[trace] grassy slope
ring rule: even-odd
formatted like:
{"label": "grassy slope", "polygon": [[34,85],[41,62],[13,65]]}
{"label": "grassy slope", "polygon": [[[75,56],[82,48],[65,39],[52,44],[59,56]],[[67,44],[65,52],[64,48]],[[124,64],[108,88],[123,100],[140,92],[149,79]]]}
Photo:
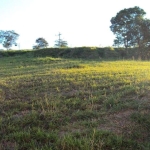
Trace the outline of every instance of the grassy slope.
{"label": "grassy slope", "polygon": [[90,61],[53,58],[49,57],[42,58],[25,58],[25,56],[13,56],[15,57],[0,58],[0,142],[0,149],[40,149],[47,150],[52,149],[71,150],[92,150],[96,149],[109,150],[115,149],[119,150],[136,149],[150,149],[150,100],[149,96],[150,86],[150,62],[130,61]]}

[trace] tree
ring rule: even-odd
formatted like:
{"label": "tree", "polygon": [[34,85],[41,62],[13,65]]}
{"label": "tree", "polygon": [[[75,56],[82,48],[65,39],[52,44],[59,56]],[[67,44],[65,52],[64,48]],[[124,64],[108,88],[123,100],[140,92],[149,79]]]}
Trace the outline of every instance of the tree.
{"label": "tree", "polygon": [[60,37],[61,34],[59,32],[58,37],[59,35],[59,39],[55,41],[55,46],[58,47],[67,47],[68,45],[67,41],[62,40]]}
{"label": "tree", "polygon": [[39,49],[39,46],[37,45],[33,45],[33,49]]}
{"label": "tree", "polygon": [[45,39],[41,37],[41,38],[36,39],[37,46],[36,44],[35,46],[34,44],[33,49],[46,48],[47,48],[48,44],[48,43]]}
{"label": "tree", "polygon": [[132,40],[134,40],[136,45],[140,48],[141,48],[141,49],[145,47],[149,47],[150,45],[150,20],[148,19],[143,19],[143,18],[141,19],[137,18],[136,21],[137,24],[133,32],[134,39]]}
{"label": "tree", "polygon": [[150,20],[146,19],[144,19],[144,15],[147,13],[144,10],[136,6],[136,7],[126,9],[119,11],[115,17],[112,17],[111,22],[112,25],[110,27],[111,31],[116,35],[116,39],[114,41],[114,45],[124,45],[126,49],[127,48],[130,47],[137,46],[140,48],[145,46],[149,46],[150,44]]}
{"label": "tree", "polygon": [[0,42],[3,46],[4,47],[8,49],[11,49],[9,48],[13,46],[12,45],[18,46],[17,45],[16,40],[18,39],[19,35],[20,34],[18,34],[12,30],[6,31],[0,30]]}
{"label": "tree", "polygon": [[61,38],[60,40],[56,40],[55,42],[55,46],[58,47],[67,47],[68,46],[67,41],[63,41]]}

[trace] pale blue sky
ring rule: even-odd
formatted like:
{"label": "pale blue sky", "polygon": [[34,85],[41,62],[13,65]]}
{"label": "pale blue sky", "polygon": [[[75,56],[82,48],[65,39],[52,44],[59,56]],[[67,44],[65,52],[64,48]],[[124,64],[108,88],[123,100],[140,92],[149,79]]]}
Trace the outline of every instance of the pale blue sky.
{"label": "pale blue sky", "polygon": [[[109,27],[110,25],[110,19],[116,15],[121,9],[137,6],[145,10],[146,14],[147,12],[146,18],[150,19],[150,15],[149,0],[125,0],[127,1],[119,0],[0,0],[0,30],[13,30],[17,32],[20,36],[18,40],[21,49],[31,49],[37,38],[41,37],[45,38],[48,42],[50,47],[53,47],[55,43],[54,41],[59,37],[55,36],[59,33],[58,32],[62,33],[62,38],[67,41],[69,46],[73,47],[84,46],[110,46],[113,44],[114,36]],[[20,47],[16,47],[17,50]]]}

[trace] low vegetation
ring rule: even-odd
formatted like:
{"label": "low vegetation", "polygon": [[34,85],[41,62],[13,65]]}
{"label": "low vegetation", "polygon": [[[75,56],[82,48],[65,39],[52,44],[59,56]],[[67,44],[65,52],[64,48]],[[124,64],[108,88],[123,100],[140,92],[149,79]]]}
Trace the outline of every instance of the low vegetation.
{"label": "low vegetation", "polygon": [[150,60],[150,49],[148,48],[144,48],[140,54],[139,56],[139,53],[138,48],[129,48],[127,49],[123,48],[105,47],[104,48],[100,47],[75,47],[73,48],[47,48],[36,50],[16,50],[18,51],[12,50],[7,50],[9,51],[1,50],[0,53],[0,58],[4,57],[17,56],[23,55],[27,57],[46,57],[48,56],[58,58],[77,58],[91,60],[95,59],[102,60],[122,60],[126,59],[131,60]]}
{"label": "low vegetation", "polygon": [[0,136],[0,149],[23,150],[31,149],[38,150],[114,150],[130,150],[134,149],[139,150],[146,150],[150,149],[150,75],[150,62],[146,61],[126,61],[105,61],[101,59],[94,60],[90,59],[85,60],[81,59],[42,57],[34,54],[30,55],[24,52],[24,55],[17,55],[10,57],[1,56],[0,61]]}

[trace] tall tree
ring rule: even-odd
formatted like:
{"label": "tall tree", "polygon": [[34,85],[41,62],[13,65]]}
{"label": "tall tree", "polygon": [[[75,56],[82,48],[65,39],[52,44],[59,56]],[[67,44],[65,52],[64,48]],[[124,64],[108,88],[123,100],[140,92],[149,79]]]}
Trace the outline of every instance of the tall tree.
{"label": "tall tree", "polygon": [[60,38],[61,34],[59,32],[58,37],[59,37],[58,40],[55,41],[55,46],[58,47],[67,47],[68,45],[67,41],[65,41]]}
{"label": "tall tree", "polygon": [[150,44],[150,20],[144,18],[144,16],[146,13],[144,10],[136,6],[136,7],[125,9],[124,9],[117,13],[118,14],[114,17],[112,17],[111,22],[112,25],[110,27],[111,31],[116,35],[116,39],[114,41],[114,45],[124,45],[126,48],[134,46],[142,47]]}
{"label": "tall tree", "polygon": [[61,38],[60,40],[56,40],[55,42],[55,46],[58,47],[67,47],[68,45],[67,41],[63,41]]}
{"label": "tall tree", "polygon": [[34,41],[38,44],[34,46],[33,45],[33,49],[46,48],[47,48],[48,44],[48,43],[45,39],[41,37],[41,38],[36,39],[36,41]]}
{"label": "tall tree", "polygon": [[0,30],[0,42],[3,46],[4,47],[8,49],[11,49],[9,48],[13,46],[12,45],[18,46],[17,45],[16,40],[17,40],[19,36],[20,35],[15,32],[16,31],[10,30],[6,31]]}

